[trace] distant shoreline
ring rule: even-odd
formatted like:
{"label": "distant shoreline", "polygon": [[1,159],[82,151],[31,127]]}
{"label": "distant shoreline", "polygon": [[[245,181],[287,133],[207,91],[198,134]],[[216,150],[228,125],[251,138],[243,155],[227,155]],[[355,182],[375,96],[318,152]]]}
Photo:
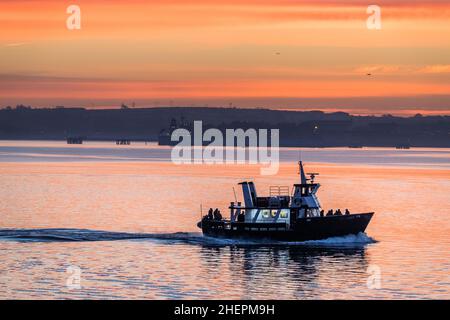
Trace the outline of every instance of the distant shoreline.
{"label": "distant shoreline", "polygon": [[[334,146],[294,146],[284,146],[280,145],[280,148],[284,148],[288,149],[290,148],[319,149],[343,149],[356,150],[377,148],[386,149],[396,149],[396,146],[376,145],[366,146],[362,146],[357,148],[350,146],[343,146],[338,145]],[[13,141],[24,142],[28,141],[32,142],[36,142],[40,141],[45,142],[59,142],[69,145],[66,143],[66,139],[52,139],[30,138],[18,138],[16,139],[0,139],[0,143],[2,142]],[[81,146],[85,143],[110,143],[115,146],[116,139],[86,139]],[[157,140],[130,140],[131,144],[130,146],[133,146],[133,143],[138,143],[142,144],[147,143],[150,145],[153,145],[163,147],[172,147],[170,146],[159,145]],[[405,150],[426,149],[450,149],[450,146],[410,146],[410,148]]]}
{"label": "distant shoreline", "polygon": [[327,113],[320,111],[294,111],[263,109],[216,108],[196,107],[166,107],[152,108],[94,109],[72,108],[36,109],[23,106],[9,109],[0,109],[0,140],[65,140],[71,137],[81,137],[87,141],[111,141],[124,139],[134,141],[156,142],[163,131],[167,134],[171,121],[190,123],[197,120],[201,120],[205,129],[213,127],[222,131],[229,129],[280,129],[280,147],[314,147],[318,148],[335,147],[395,147],[396,146],[450,148],[450,116],[428,116],[418,115],[411,117],[399,117],[390,115],[380,116],[357,116],[342,112]]}

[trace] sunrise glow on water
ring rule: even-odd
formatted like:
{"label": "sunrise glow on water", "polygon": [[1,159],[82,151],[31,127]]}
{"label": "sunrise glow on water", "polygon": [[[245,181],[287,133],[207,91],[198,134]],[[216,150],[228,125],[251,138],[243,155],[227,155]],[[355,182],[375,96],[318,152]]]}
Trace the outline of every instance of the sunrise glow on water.
{"label": "sunrise glow on water", "polygon": [[[450,182],[450,152],[446,149],[393,150],[391,156],[396,164],[364,164],[366,153],[385,152],[389,150],[311,149],[303,151],[304,157],[314,157],[314,162],[307,162],[307,169],[320,172],[319,181],[322,185],[319,195],[324,208],[348,208],[353,212],[376,211],[365,235],[328,241],[286,245],[270,245],[256,246],[246,242],[205,239],[196,226],[200,216],[200,206],[226,208],[234,198],[232,187],[243,178],[253,178],[261,195],[267,193],[270,185],[292,185],[297,180],[297,167],[295,161],[282,162],[277,176],[260,176],[258,167],[246,165],[174,165],[169,160],[150,161],[122,159],[106,160],[65,159],[54,155],[64,144],[60,142],[7,142],[0,146],[1,159],[0,168],[2,201],[0,207],[2,213],[0,246],[3,267],[0,285],[3,298],[201,298],[238,299],[250,297],[257,299],[281,299],[318,298],[330,299],[419,298],[449,298],[449,236],[450,225],[448,221]],[[79,265],[83,273],[83,290],[70,290],[64,287],[68,265]],[[382,288],[367,289],[368,266],[379,266],[382,276]],[[92,152],[102,157],[117,153],[112,143],[94,143]],[[22,157],[20,161],[9,162],[12,145],[20,148],[21,153],[33,153],[35,158]],[[165,148],[133,146],[149,159]],[[330,154],[344,158],[339,162],[327,160]],[[72,149],[73,157],[90,146]],[[406,165],[399,164],[395,157],[406,159]],[[436,158],[445,160],[437,164]]]}

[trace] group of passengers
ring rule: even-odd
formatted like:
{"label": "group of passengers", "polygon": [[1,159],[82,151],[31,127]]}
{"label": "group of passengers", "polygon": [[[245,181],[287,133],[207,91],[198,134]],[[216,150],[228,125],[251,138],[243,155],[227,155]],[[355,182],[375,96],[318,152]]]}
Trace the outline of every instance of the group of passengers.
{"label": "group of passengers", "polygon": [[[334,213],[333,209],[329,209],[326,215],[327,216],[342,216],[343,214],[341,210],[339,209],[337,209]],[[347,209],[345,209],[345,215],[350,215],[350,211]],[[324,214],[324,210],[321,210],[320,214],[323,218]]]}
{"label": "group of passengers", "polygon": [[213,210],[211,207],[208,212],[207,218],[208,220],[212,220],[221,221],[223,218],[221,214],[219,209],[217,208]]}
{"label": "group of passengers", "polygon": [[[219,209],[217,208],[214,209],[214,211],[211,207],[208,212],[208,215],[204,217],[209,220],[221,221],[223,218]],[[325,216],[342,216],[343,215],[342,211],[338,208],[334,213],[333,209],[329,209]],[[245,216],[242,212],[238,217],[238,222],[244,222],[245,220]],[[320,210],[320,216],[324,218],[325,215],[324,210]],[[350,215],[350,211],[346,208],[344,214],[346,215]]]}

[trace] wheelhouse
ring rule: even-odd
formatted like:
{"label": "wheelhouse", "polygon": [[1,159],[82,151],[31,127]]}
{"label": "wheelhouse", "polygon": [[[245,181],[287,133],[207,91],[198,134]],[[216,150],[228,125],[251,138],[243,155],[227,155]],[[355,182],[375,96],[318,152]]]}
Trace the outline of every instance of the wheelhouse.
{"label": "wheelhouse", "polygon": [[288,226],[298,218],[315,217],[320,216],[321,207],[316,194],[321,184],[314,183],[314,178],[318,173],[310,174],[311,178],[307,179],[304,171],[302,162],[299,162],[300,176],[300,183],[293,186],[292,193],[289,186],[269,186],[269,196],[258,197],[254,182],[250,181],[244,181],[239,183],[242,189],[244,204],[240,202],[231,202],[229,207],[230,211],[230,222],[263,223],[284,223]]}

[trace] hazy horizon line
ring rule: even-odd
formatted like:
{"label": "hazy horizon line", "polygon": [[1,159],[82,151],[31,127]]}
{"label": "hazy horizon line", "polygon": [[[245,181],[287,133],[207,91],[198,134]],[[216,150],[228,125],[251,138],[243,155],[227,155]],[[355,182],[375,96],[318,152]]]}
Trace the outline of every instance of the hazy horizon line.
{"label": "hazy horizon line", "polygon": [[12,106],[5,106],[0,107],[0,110],[7,110],[9,107],[13,110],[17,110],[18,105],[34,110],[39,109],[45,110],[52,109],[83,109],[88,111],[93,110],[111,111],[118,110],[166,109],[176,108],[185,109],[212,109],[235,110],[256,110],[269,111],[292,112],[320,112],[324,114],[329,114],[344,113],[353,116],[370,116],[377,117],[390,116],[406,118],[411,118],[419,115],[424,117],[431,116],[429,117],[435,116],[450,117],[450,111],[439,113],[440,110],[435,113],[428,110],[417,110],[415,109],[403,110],[408,112],[401,113],[397,112],[358,112],[354,110],[342,108],[314,108],[292,107],[253,107],[231,106],[190,105],[175,105],[145,106],[132,106],[125,103],[126,108],[122,108],[122,105],[100,105],[92,107],[82,105],[78,106],[74,105],[68,106],[61,105],[45,106],[36,106],[23,104],[19,104],[14,107]]}

